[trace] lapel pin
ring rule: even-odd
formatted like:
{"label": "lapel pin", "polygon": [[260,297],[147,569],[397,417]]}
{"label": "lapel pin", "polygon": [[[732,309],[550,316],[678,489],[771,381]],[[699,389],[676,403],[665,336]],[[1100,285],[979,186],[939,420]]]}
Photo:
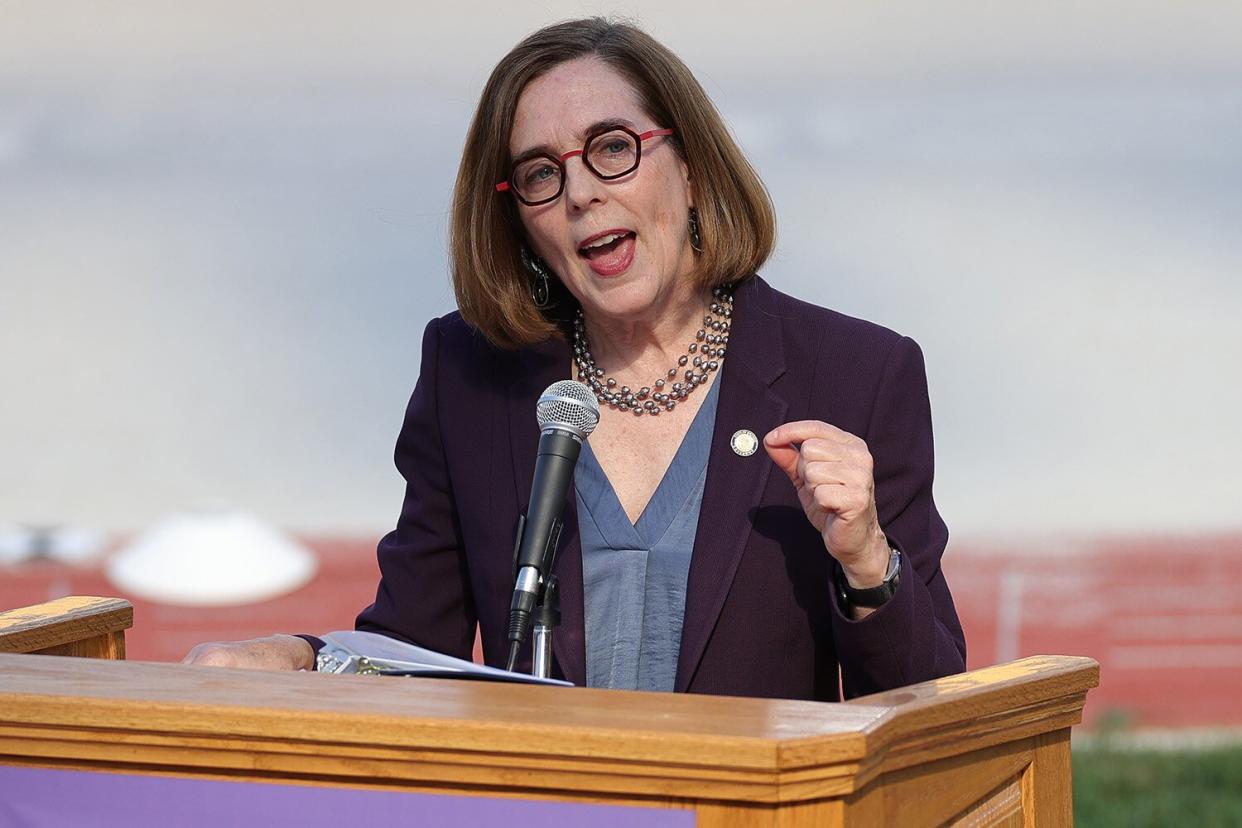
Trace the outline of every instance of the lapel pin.
{"label": "lapel pin", "polygon": [[733,433],[730,442],[731,447],[735,454],[742,457],[747,457],[753,455],[757,450],[759,443],[758,439],[754,433],[747,429],[739,429]]}

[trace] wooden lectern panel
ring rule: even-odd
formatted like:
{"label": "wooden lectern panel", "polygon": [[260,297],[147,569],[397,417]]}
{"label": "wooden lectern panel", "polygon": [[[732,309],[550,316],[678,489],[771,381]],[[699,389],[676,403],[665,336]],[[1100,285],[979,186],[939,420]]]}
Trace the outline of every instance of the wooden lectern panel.
{"label": "wooden lectern panel", "polygon": [[905,825],[1005,825],[1019,813],[1024,824],[1061,825],[1069,813],[1068,732],[1079,719],[1086,691],[1098,682],[1098,665],[1085,658],[1036,657],[841,704],[513,685],[464,681],[256,672],[161,664],[0,655],[0,764],[497,797],[694,810],[698,826]]}
{"label": "wooden lectern panel", "polygon": [[125,657],[124,631],[133,625],[133,606],[123,599],[73,595],[42,604],[0,612],[0,653],[29,653],[94,658],[121,659]]}

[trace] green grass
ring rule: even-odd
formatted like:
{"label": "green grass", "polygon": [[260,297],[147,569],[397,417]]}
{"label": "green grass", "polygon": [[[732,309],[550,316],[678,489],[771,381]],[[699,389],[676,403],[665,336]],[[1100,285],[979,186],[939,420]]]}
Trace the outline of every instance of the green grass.
{"label": "green grass", "polygon": [[1075,824],[1080,828],[1131,828],[1189,826],[1197,828],[1242,827],[1242,746],[1185,751],[1120,749],[1109,745],[1105,739],[1102,744],[1073,750],[1073,784]]}

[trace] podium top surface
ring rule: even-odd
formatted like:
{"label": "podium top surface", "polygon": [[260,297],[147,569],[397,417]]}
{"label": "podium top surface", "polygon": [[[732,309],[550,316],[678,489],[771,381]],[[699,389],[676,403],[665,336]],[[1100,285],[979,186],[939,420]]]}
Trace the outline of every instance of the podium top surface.
{"label": "podium top surface", "polygon": [[776,772],[844,762],[857,763],[876,752],[908,748],[952,731],[956,740],[971,732],[981,736],[999,729],[1077,723],[1087,688],[1098,685],[1098,666],[1091,658],[1038,656],[840,704],[795,701],[531,686],[471,681],[264,672],[137,662],[0,654],[0,727],[87,728],[115,740],[175,732],[188,739],[202,737],[278,741],[327,752],[372,747],[569,758],[575,757]]}

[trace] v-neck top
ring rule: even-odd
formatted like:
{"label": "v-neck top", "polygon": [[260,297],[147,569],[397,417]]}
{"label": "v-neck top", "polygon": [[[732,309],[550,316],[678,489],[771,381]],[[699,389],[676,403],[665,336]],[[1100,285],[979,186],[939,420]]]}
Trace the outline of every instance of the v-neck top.
{"label": "v-neck top", "polygon": [[574,474],[582,555],[587,685],[592,687],[673,691],[683,624],[687,579],[700,511],[717,404],[719,376],[708,391],[663,478],[636,523],[631,523],[609,480],[586,441]]}

